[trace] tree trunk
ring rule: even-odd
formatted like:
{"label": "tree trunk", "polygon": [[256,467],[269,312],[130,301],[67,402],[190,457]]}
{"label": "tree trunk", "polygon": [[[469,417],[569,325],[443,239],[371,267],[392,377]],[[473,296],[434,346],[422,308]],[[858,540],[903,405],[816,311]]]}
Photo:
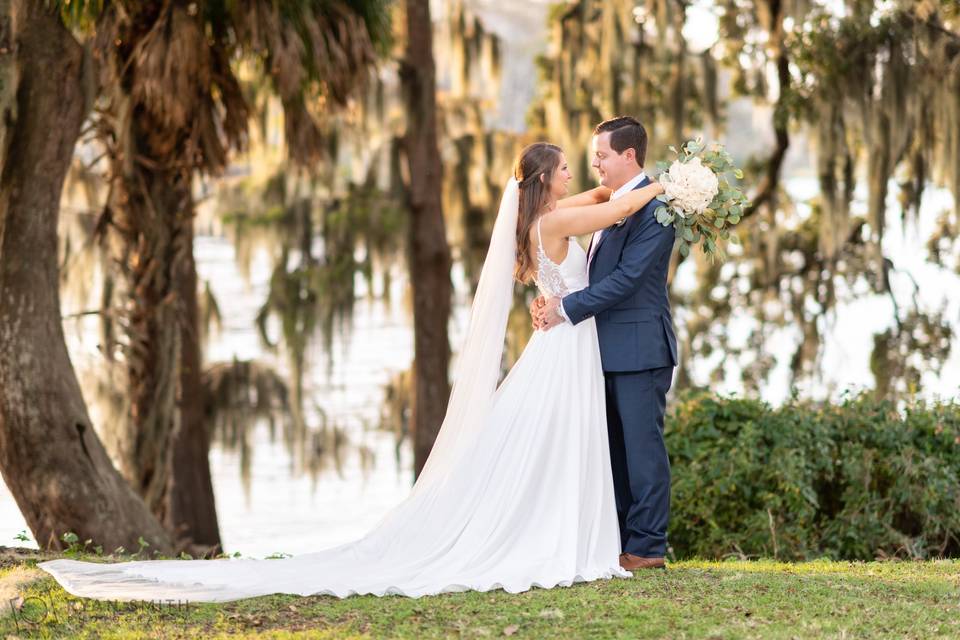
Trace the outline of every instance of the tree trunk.
{"label": "tree trunk", "polygon": [[174,534],[178,540],[189,540],[199,555],[214,555],[222,550],[219,528],[209,464],[209,436],[205,422],[202,377],[202,353],[199,338],[198,281],[193,251],[193,230],[191,225],[188,230],[186,262],[178,283],[184,311],[180,326],[181,353],[178,401],[180,416],[178,427],[172,435],[171,450],[171,465],[167,491],[166,528]]}
{"label": "tree trunk", "polygon": [[772,0],[767,8],[770,18],[769,33],[770,46],[774,48],[778,78],[778,96],[772,113],[772,123],[776,140],[775,146],[766,163],[764,175],[760,181],[755,193],[745,208],[742,218],[749,218],[764,206],[768,207],[773,217],[776,208],[777,193],[779,189],[781,171],[790,143],[788,112],[792,99],[789,50],[784,40],[785,33],[783,23],[785,12],[783,4],[780,0]]}
{"label": "tree trunk", "polygon": [[[82,83],[83,51],[47,4],[30,0],[12,0],[12,13],[2,15],[5,42],[0,47],[4,71],[15,65],[18,81],[14,95],[4,85],[2,94],[15,96],[15,101],[3,104],[4,143],[0,181],[0,471],[41,548],[63,549],[62,535],[69,531],[109,552],[121,546],[136,551],[140,535],[150,544],[150,550],[173,553],[170,537],[113,467],[90,421],[65,343],[60,314],[57,242],[57,224],[62,186],[84,116],[84,97]],[[13,76],[0,72],[5,81]]]}
{"label": "tree trunk", "polygon": [[[118,420],[108,444],[123,476],[180,544],[219,545],[203,422],[203,401],[199,380],[200,356],[197,338],[196,275],[193,260],[193,216],[192,179],[199,159],[209,154],[219,159],[223,149],[195,124],[210,86],[190,87],[184,95],[176,94],[164,72],[154,64],[161,58],[185,54],[183,76],[200,83],[210,82],[209,44],[200,21],[191,16],[184,3],[146,3],[126,9],[110,3],[98,20],[94,51],[101,61],[101,87],[109,113],[99,120],[99,134],[110,160],[110,188],[102,225],[118,288],[113,310],[123,331],[120,358],[113,347],[106,350],[108,360],[126,383],[126,415]],[[189,56],[200,56],[201,62],[191,67]]]}
{"label": "tree trunk", "polygon": [[410,272],[413,292],[415,353],[413,419],[415,476],[419,474],[431,450],[444,417],[449,394],[448,369],[450,353],[447,329],[451,306],[450,251],[447,243],[441,203],[442,171],[437,140],[435,85],[435,69],[432,50],[432,27],[428,0],[406,0],[406,54],[401,66],[401,78],[406,109],[407,126],[404,145],[409,172],[408,205],[411,217],[409,245]]}
{"label": "tree trunk", "polygon": [[168,491],[171,474],[173,434],[178,431],[181,416],[177,408],[177,392],[180,381],[181,338],[184,331],[185,313],[181,288],[192,238],[192,214],[189,178],[177,172],[142,165],[138,157],[151,158],[149,150],[139,148],[138,124],[133,122],[130,130],[119,135],[130,135],[135,142],[120,145],[138,156],[134,161],[119,155],[113,166],[114,181],[108,203],[110,214],[110,253],[119,269],[123,286],[118,302],[118,311],[126,321],[122,360],[118,364],[124,368],[128,386],[129,411],[126,422],[119,425],[115,440],[120,471],[161,522],[170,523]]}

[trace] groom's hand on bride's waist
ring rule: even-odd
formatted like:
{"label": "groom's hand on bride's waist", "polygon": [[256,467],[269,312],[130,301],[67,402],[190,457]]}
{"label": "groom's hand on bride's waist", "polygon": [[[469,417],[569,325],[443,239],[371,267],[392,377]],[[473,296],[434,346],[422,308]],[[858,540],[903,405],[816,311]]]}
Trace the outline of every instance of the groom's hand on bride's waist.
{"label": "groom's hand on bride's waist", "polygon": [[560,298],[552,297],[547,299],[538,307],[534,313],[533,304],[530,311],[534,314],[534,322],[535,327],[546,331],[566,321],[559,312]]}
{"label": "groom's hand on bride's waist", "polygon": [[540,328],[538,315],[539,309],[543,307],[546,301],[544,296],[540,295],[535,297],[531,304],[529,309],[532,321],[532,325],[535,331]]}

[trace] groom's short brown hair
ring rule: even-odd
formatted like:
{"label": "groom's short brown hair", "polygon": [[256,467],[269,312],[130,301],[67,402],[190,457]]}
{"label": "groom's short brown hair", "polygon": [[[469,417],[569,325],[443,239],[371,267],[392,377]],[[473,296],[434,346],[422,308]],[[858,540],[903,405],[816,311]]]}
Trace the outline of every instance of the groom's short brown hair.
{"label": "groom's short brown hair", "polygon": [[637,162],[640,167],[644,167],[647,144],[647,134],[642,124],[635,118],[628,116],[621,116],[606,120],[597,125],[594,131],[594,136],[606,132],[610,132],[610,147],[620,155],[628,148],[634,148]]}

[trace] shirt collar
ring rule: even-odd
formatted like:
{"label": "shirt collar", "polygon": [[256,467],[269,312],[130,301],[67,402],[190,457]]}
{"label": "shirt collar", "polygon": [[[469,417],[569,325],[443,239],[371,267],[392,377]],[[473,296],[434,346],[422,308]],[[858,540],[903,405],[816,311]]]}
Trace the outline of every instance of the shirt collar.
{"label": "shirt collar", "polygon": [[610,196],[610,200],[614,200],[624,195],[628,192],[636,187],[646,176],[644,171],[642,171],[628,181],[618,189]]}

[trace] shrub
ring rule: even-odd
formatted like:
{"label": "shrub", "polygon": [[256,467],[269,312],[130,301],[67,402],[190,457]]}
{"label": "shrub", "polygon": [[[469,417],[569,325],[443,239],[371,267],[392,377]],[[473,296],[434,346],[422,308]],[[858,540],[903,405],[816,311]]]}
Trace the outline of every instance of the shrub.
{"label": "shrub", "polygon": [[913,558],[960,555],[960,404],[915,401],[902,408],[867,394],[846,397],[840,405],[793,400],[776,409],[761,401],[690,393],[680,397],[666,420],[665,437],[671,461],[672,487],[669,539],[676,557],[773,557],[791,560],[825,556],[836,559],[869,559],[894,556]]}

